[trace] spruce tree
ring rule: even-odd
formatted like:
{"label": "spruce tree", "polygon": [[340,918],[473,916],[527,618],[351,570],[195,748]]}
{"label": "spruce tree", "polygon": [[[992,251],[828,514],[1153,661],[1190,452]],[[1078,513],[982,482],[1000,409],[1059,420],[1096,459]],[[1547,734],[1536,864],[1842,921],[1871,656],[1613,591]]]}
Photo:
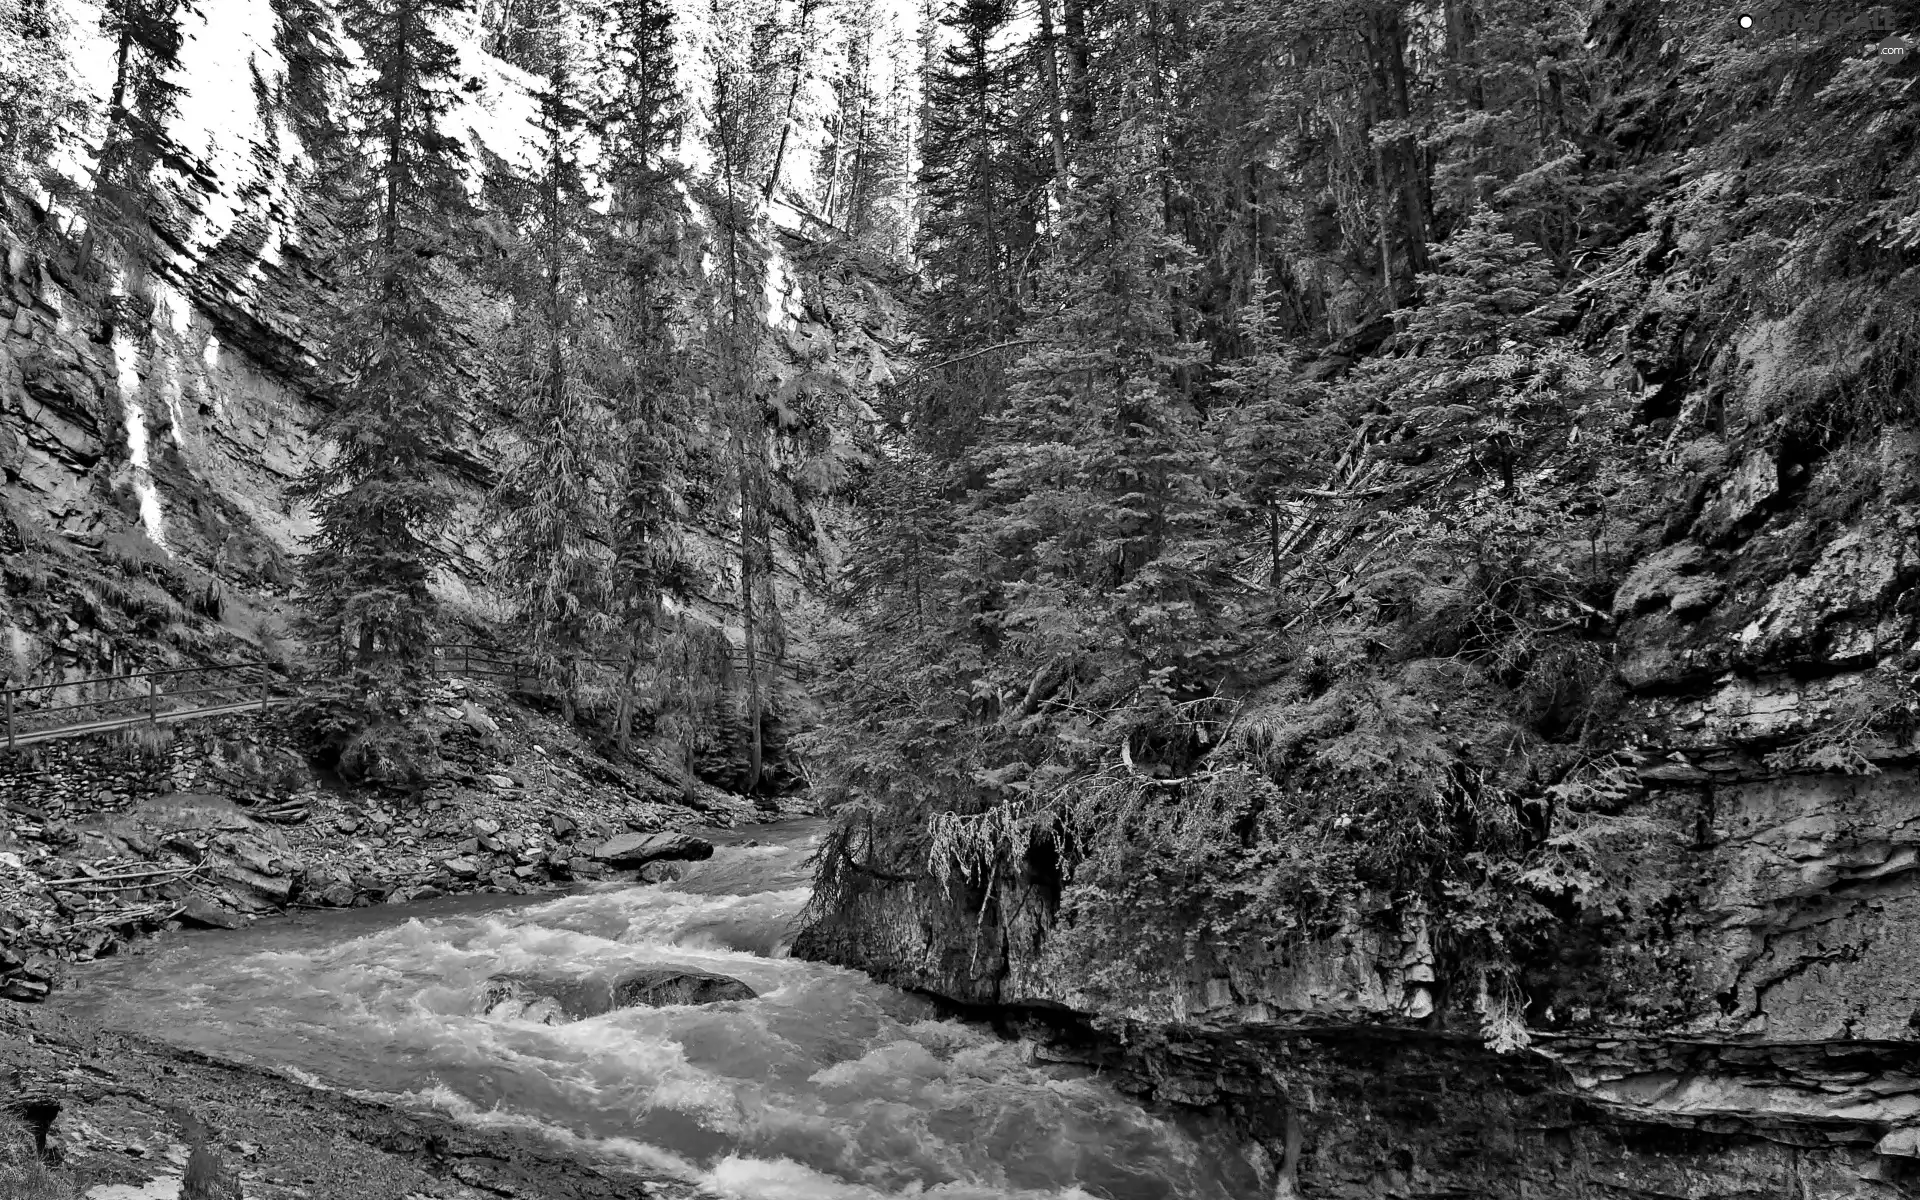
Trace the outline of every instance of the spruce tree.
{"label": "spruce tree", "polygon": [[183,40],[180,17],[193,9],[183,0],[111,0],[101,8],[100,30],[113,46],[114,72],[107,101],[104,130],[96,162],[94,184],[95,204],[89,213],[88,239],[102,238],[121,252],[143,253],[152,240],[158,197],[151,186],[153,169],[163,164],[185,175],[193,167],[167,132],[166,123],[184,86],[177,77]]}
{"label": "spruce tree", "polygon": [[842,66],[830,81],[835,104],[827,119],[828,141],[822,148],[818,175],[821,179],[820,208],[826,219],[849,237],[886,249],[898,243],[900,233],[899,202],[906,175],[906,140],[903,75],[897,73],[893,92],[883,96],[878,89],[878,57],[891,49],[883,40],[884,24],[880,9],[869,0],[858,0],[842,12],[843,45]]}
{"label": "spruce tree", "polygon": [[990,419],[969,464],[984,486],[969,498],[961,556],[989,564],[987,587],[996,626],[1014,635],[1004,643],[1005,668],[1019,676],[1060,655],[1085,655],[1144,681],[1164,668],[1174,689],[1199,685],[1210,669],[1217,607],[1224,598],[1225,524],[1237,501],[1200,409],[1181,391],[1180,380],[1204,349],[1177,336],[1173,313],[1190,263],[1183,248],[1161,229],[1155,129],[1148,119],[1129,119],[1089,158],[1098,175],[1069,198],[1062,266],[1049,271],[1046,288],[1058,311],[1023,330],[1038,343],[1017,365],[1004,411]]}
{"label": "spruce tree", "polygon": [[[616,438],[612,453],[611,614],[622,634],[625,663],[615,734],[622,749],[628,748],[643,669],[652,669],[660,694],[689,695],[700,683],[677,675],[700,667],[699,655],[667,652],[669,641],[684,640],[684,622],[672,627],[665,619],[664,596],[681,587],[682,568],[677,542],[687,440],[692,424],[685,354],[673,333],[683,303],[677,267],[684,232],[678,189],[686,172],[667,156],[685,123],[685,102],[674,72],[674,14],[665,0],[610,0],[598,13],[598,72],[613,84],[597,97],[589,119],[603,146],[603,174],[610,192],[609,215],[595,249],[597,292],[604,297],[614,343],[619,347],[618,370],[607,386],[615,408]],[[674,728],[684,734],[693,727],[683,722]],[[690,763],[691,740],[682,745]]]}
{"label": "spruce tree", "polygon": [[33,231],[16,223],[16,207],[47,193],[72,193],[73,181],[56,178],[48,164],[64,137],[63,128],[83,125],[84,105],[74,98],[77,88],[62,46],[67,21],[52,0],[0,0],[0,111],[9,115],[0,125],[0,230],[26,241]]}
{"label": "spruce tree", "polygon": [[352,0],[342,11],[346,33],[360,46],[371,79],[351,96],[348,122],[358,161],[342,164],[332,215],[341,240],[331,265],[340,290],[326,344],[330,407],[318,430],[328,449],[299,487],[311,502],[318,527],[304,565],[315,635],[341,669],[358,669],[400,683],[416,680],[429,668],[434,617],[433,574],[449,560],[445,537],[453,499],[444,464],[463,424],[472,377],[462,364],[469,351],[459,323],[445,301],[468,212],[462,145],[441,126],[458,85],[457,59],[441,25],[464,8],[460,0]]}
{"label": "spruce tree", "polygon": [[1569,429],[1587,419],[1604,419],[1603,410],[1587,411],[1598,398],[1597,371],[1585,355],[1556,338],[1556,325],[1567,316],[1549,260],[1538,248],[1516,239],[1498,212],[1482,206],[1464,228],[1435,250],[1435,270],[1419,279],[1423,304],[1409,314],[1398,340],[1405,351],[1378,361],[1350,381],[1353,403],[1370,406],[1383,401],[1402,416],[1402,434],[1392,453],[1416,467],[1406,478],[1411,487],[1470,482],[1491,474],[1511,494],[1520,474],[1566,446]]}
{"label": "spruce tree", "polygon": [[762,767],[767,670],[783,651],[780,617],[774,591],[769,449],[766,416],[766,317],[759,300],[764,267],[751,255],[748,237],[756,196],[750,182],[759,147],[766,144],[769,118],[755,70],[756,57],[737,34],[725,37],[716,0],[715,17],[723,32],[712,44],[713,84],[709,123],[718,153],[713,181],[721,266],[714,283],[718,291],[708,324],[706,381],[725,427],[737,517],[737,596],[743,632],[745,792],[758,789]]}
{"label": "spruce tree", "polygon": [[789,79],[780,118],[780,128],[763,191],[764,199],[771,200],[775,198],[796,120],[796,106],[809,75],[809,59],[815,36],[814,15],[822,6],[822,0],[795,0],[794,24],[788,36],[789,56],[785,69]]}
{"label": "spruce tree", "polygon": [[1017,130],[1024,104],[1019,75],[992,50],[1012,19],[1011,6],[1001,0],[964,0],[943,21],[950,42],[931,65],[924,83],[927,105],[920,133],[919,210],[914,251],[923,264],[924,288],[915,319],[925,362],[915,381],[919,395],[913,420],[925,446],[951,459],[972,442],[982,419],[1000,406],[1011,356],[993,349],[1014,342],[1031,297],[1043,190],[1031,185],[1047,172],[1036,145]]}
{"label": "spruce tree", "polygon": [[619,446],[608,385],[614,377],[616,350],[607,324],[588,307],[589,255],[605,241],[580,162],[586,120],[577,73],[582,37],[568,22],[558,20],[541,32],[541,45],[532,51],[543,71],[534,126],[541,139],[539,162],[524,187],[523,230],[508,264],[514,311],[499,359],[505,414],[511,423],[512,441],[495,494],[503,525],[496,574],[529,632],[534,666],[561,694],[565,715],[571,720],[581,683],[580,664],[610,620],[612,538],[607,470]]}

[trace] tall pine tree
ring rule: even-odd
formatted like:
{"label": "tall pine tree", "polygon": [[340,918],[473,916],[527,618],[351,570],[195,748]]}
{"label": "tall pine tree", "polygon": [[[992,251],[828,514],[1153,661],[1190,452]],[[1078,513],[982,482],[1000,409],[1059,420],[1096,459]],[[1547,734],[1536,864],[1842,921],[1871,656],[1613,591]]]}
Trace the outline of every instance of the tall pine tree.
{"label": "tall pine tree", "polygon": [[536,168],[516,191],[524,196],[523,233],[508,262],[515,315],[503,337],[500,384],[514,435],[495,496],[504,520],[497,573],[531,635],[530,646],[536,670],[556,686],[570,720],[582,685],[580,666],[610,622],[613,538],[606,465],[616,460],[618,433],[608,386],[614,379],[617,352],[607,322],[588,306],[590,257],[606,241],[581,164],[586,118],[579,76],[584,31],[558,13],[529,53],[542,69],[534,127],[542,140]]}
{"label": "tall pine tree", "polygon": [[767,327],[760,299],[765,268],[753,253],[749,237],[758,196],[752,182],[759,149],[767,144],[771,116],[756,70],[758,40],[747,41],[723,19],[716,0],[714,14],[718,33],[711,48],[713,81],[709,123],[717,152],[713,182],[720,226],[717,237],[724,260],[713,283],[718,292],[709,321],[706,380],[727,432],[727,457],[732,466],[737,522],[737,596],[743,631],[745,792],[757,790],[763,770],[763,742],[769,670],[783,650],[783,633],[774,591],[769,449],[766,416],[767,379]]}
{"label": "tall pine tree", "polygon": [[65,136],[63,129],[84,125],[84,105],[74,97],[77,89],[63,46],[68,21],[53,0],[0,0],[0,111],[9,115],[0,125],[0,231],[9,231],[24,241],[33,231],[17,219],[16,204],[23,208],[47,193],[71,192],[72,181],[56,178],[48,164]]}
{"label": "tall pine tree", "polygon": [[[674,336],[683,301],[678,266],[684,230],[680,192],[685,170],[668,156],[686,121],[685,101],[674,72],[674,14],[666,0],[609,0],[598,14],[599,75],[612,83],[596,99],[590,120],[603,146],[603,170],[611,195],[604,235],[596,249],[597,281],[620,353],[618,375],[611,383],[618,438],[613,458],[611,614],[622,634],[625,663],[615,735],[624,750],[629,743],[644,669],[654,676],[650,691],[665,697],[694,695],[701,685],[687,673],[699,669],[702,659],[685,647],[669,653],[668,641],[684,641],[685,623],[668,624],[663,603],[670,592],[684,590],[685,569],[677,546],[688,439],[693,422],[684,351]],[[685,713],[676,725],[687,763],[691,763],[693,722]]]}
{"label": "tall pine tree", "polygon": [[462,145],[441,128],[458,86],[457,58],[442,25],[465,8],[461,0],[351,0],[342,11],[345,31],[362,48],[368,79],[352,89],[349,118],[356,155],[339,171],[334,220],[342,238],[333,264],[341,289],[326,350],[332,405],[318,428],[328,450],[299,485],[319,524],[305,567],[315,634],[340,668],[369,671],[396,682],[416,679],[429,668],[435,609],[431,578],[449,557],[444,538],[452,503],[444,464],[463,424],[472,377],[462,364],[469,353],[462,329],[445,301],[469,208]]}

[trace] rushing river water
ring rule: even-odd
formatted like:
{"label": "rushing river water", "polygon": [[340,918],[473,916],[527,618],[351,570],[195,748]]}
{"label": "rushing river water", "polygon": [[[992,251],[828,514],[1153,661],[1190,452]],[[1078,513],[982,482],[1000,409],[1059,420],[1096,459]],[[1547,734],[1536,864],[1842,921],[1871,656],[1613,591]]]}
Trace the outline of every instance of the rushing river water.
{"label": "rushing river water", "polygon": [[[476,898],[265,923],[241,933],[181,936],[146,956],[106,961],[87,971],[75,1000],[104,1023],[302,1074],[313,1081],[440,1109],[466,1121],[533,1128],[584,1153],[699,1183],[718,1196],[778,1200],[876,1200],[883,1197],[1229,1200],[1246,1195],[1251,1176],[1232,1147],[1149,1113],[1096,1078],[1029,1063],[1024,1049],[972,1024],[939,1018],[927,1002],[849,971],[785,957],[793,920],[805,902],[816,823],[795,822],[738,835],[764,844],[724,846],[675,885],[606,885],[555,900]],[[626,1009],[559,1026],[487,1013],[484,980],[499,971],[578,975],[660,963],[718,972],[747,982],[760,998],[702,1006]]]}

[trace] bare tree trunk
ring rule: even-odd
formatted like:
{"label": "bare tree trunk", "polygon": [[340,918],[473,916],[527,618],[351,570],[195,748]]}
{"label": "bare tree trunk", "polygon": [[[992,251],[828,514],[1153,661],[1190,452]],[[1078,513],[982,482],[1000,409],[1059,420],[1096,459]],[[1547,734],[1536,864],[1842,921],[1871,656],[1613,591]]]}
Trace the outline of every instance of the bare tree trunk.
{"label": "bare tree trunk", "polygon": [[1074,118],[1072,133],[1076,143],[1083,144],[1092,136],[1093,110],[1088,81],[1088,42],[1086,26],[1086,0],[1064,0],[1065,40],[1068,64],[1070,101]]}
{"label": "bare tree trunk", "polygon": [[792,79],[784,110],[782,127],[769,177],[763,191],[763,198],[772,200],[780,176],[793,122],[794,111],[805,72],[807,31],[811,15],[819,0],[799,0],[795,34],[795,48],[791,65]]}
{"label": "bare tree trunk", "polygon": [[1063,206],[1067,180],[1066,142],[1062,92],[1059,78],[1055,34],[1052,11],[1052,0],[1039,0],[1040,42],[1043,70],[1047,89],[1049,130],[1055,176],[1055,200]]}
{"label": "bare tree trunk", "polygon": [[741,498],[740,545],[740,583],[747,695],[748,751],[748,767],[745,791],[750,794],[758,787],[761,768],[761,705],[759,684],[757,600],[758,574],[755,550],[756,532],[751,508],[758,498],[750,477],[746,440],[743,430],[739,463],[739,483]]}

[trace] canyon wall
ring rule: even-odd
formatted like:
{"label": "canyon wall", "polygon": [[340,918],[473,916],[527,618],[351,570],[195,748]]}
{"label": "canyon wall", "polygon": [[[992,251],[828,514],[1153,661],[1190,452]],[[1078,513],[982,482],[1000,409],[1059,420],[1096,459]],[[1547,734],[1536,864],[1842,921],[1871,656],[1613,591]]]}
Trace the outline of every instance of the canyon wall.
{"label": "canyon wall", "polygon": [[796,949],[997,1014],[1023,1029],[1038,1056],[1099,1066],[1142,1094],[1175,1104],[1223,1105],[1244,1123],[1252,1154],[1282,1197],[1894,1197],[1920,1194],[1920,778],[1900,727],[1920,583],[1912,533],[1920,516],[1920,436],[1896,427],[1825,458],[1795,463],[1758,440],[1716,447],[1684,476],[1675,519],[1641,554],[1615,595],[1611,654],[1627,695],[1614,736],[1641,785],[1616,819],[1651,831],[1628,863],[1631,899],[1611,915],[1567,913],[1557,936],[1523,960],[1510,1022],[1490,1023],[1486,983],[1456,961],[1450,932],[1405,898],[1382,895],[1318,938],[1175,962],[1142,956],[1131,988],[1095,987],[1058,916],[1075,883],[1044,851],[1002,864],[991,896],[977,880],[914,878],[907,862],[848,872],[845,899],[818,915]]}
{"label": "canyon wall", "polygon": [[[222,657],[250,657],[286,637],[294,610],[295,560],[313,523],[292,487],[324,450],[311,433],[327,404],[315,325],[325,289],[294,240],[278,237],[269,252],[261,236],[228,240],[201,258],[176,253],[162,273],[134,283],[111,322],[72,287],[58,259],[14,243],[0,246],[0,534],[13,569],[0,619],[8,681],[37,683]],[[862,398],[892,371],[885,345],[897,334],[903,310],[890,291],[794,235],[767,227],[783,378],[801,376],[834,400],[780,440],[779,471],[798,473],[813,463],[806,447],[853,445],[871,414]],[[490,521],[484,503],[499,453],[514,431],[471,427],[447,465],[460,499],[448,545],[455,565],[436,582],[454,617],[482,622],[505,615],[488,576]],[[821,499],[783,514],[776,564],[789,623],[806,628],[847,518],[844,503],[812,479]],[[727,528],[698,519],[682,533],[713,586],[692,601],[695,614],[723,627],[733,624]],[[212,592],[221,602],[197,612],[196,601]]]}

